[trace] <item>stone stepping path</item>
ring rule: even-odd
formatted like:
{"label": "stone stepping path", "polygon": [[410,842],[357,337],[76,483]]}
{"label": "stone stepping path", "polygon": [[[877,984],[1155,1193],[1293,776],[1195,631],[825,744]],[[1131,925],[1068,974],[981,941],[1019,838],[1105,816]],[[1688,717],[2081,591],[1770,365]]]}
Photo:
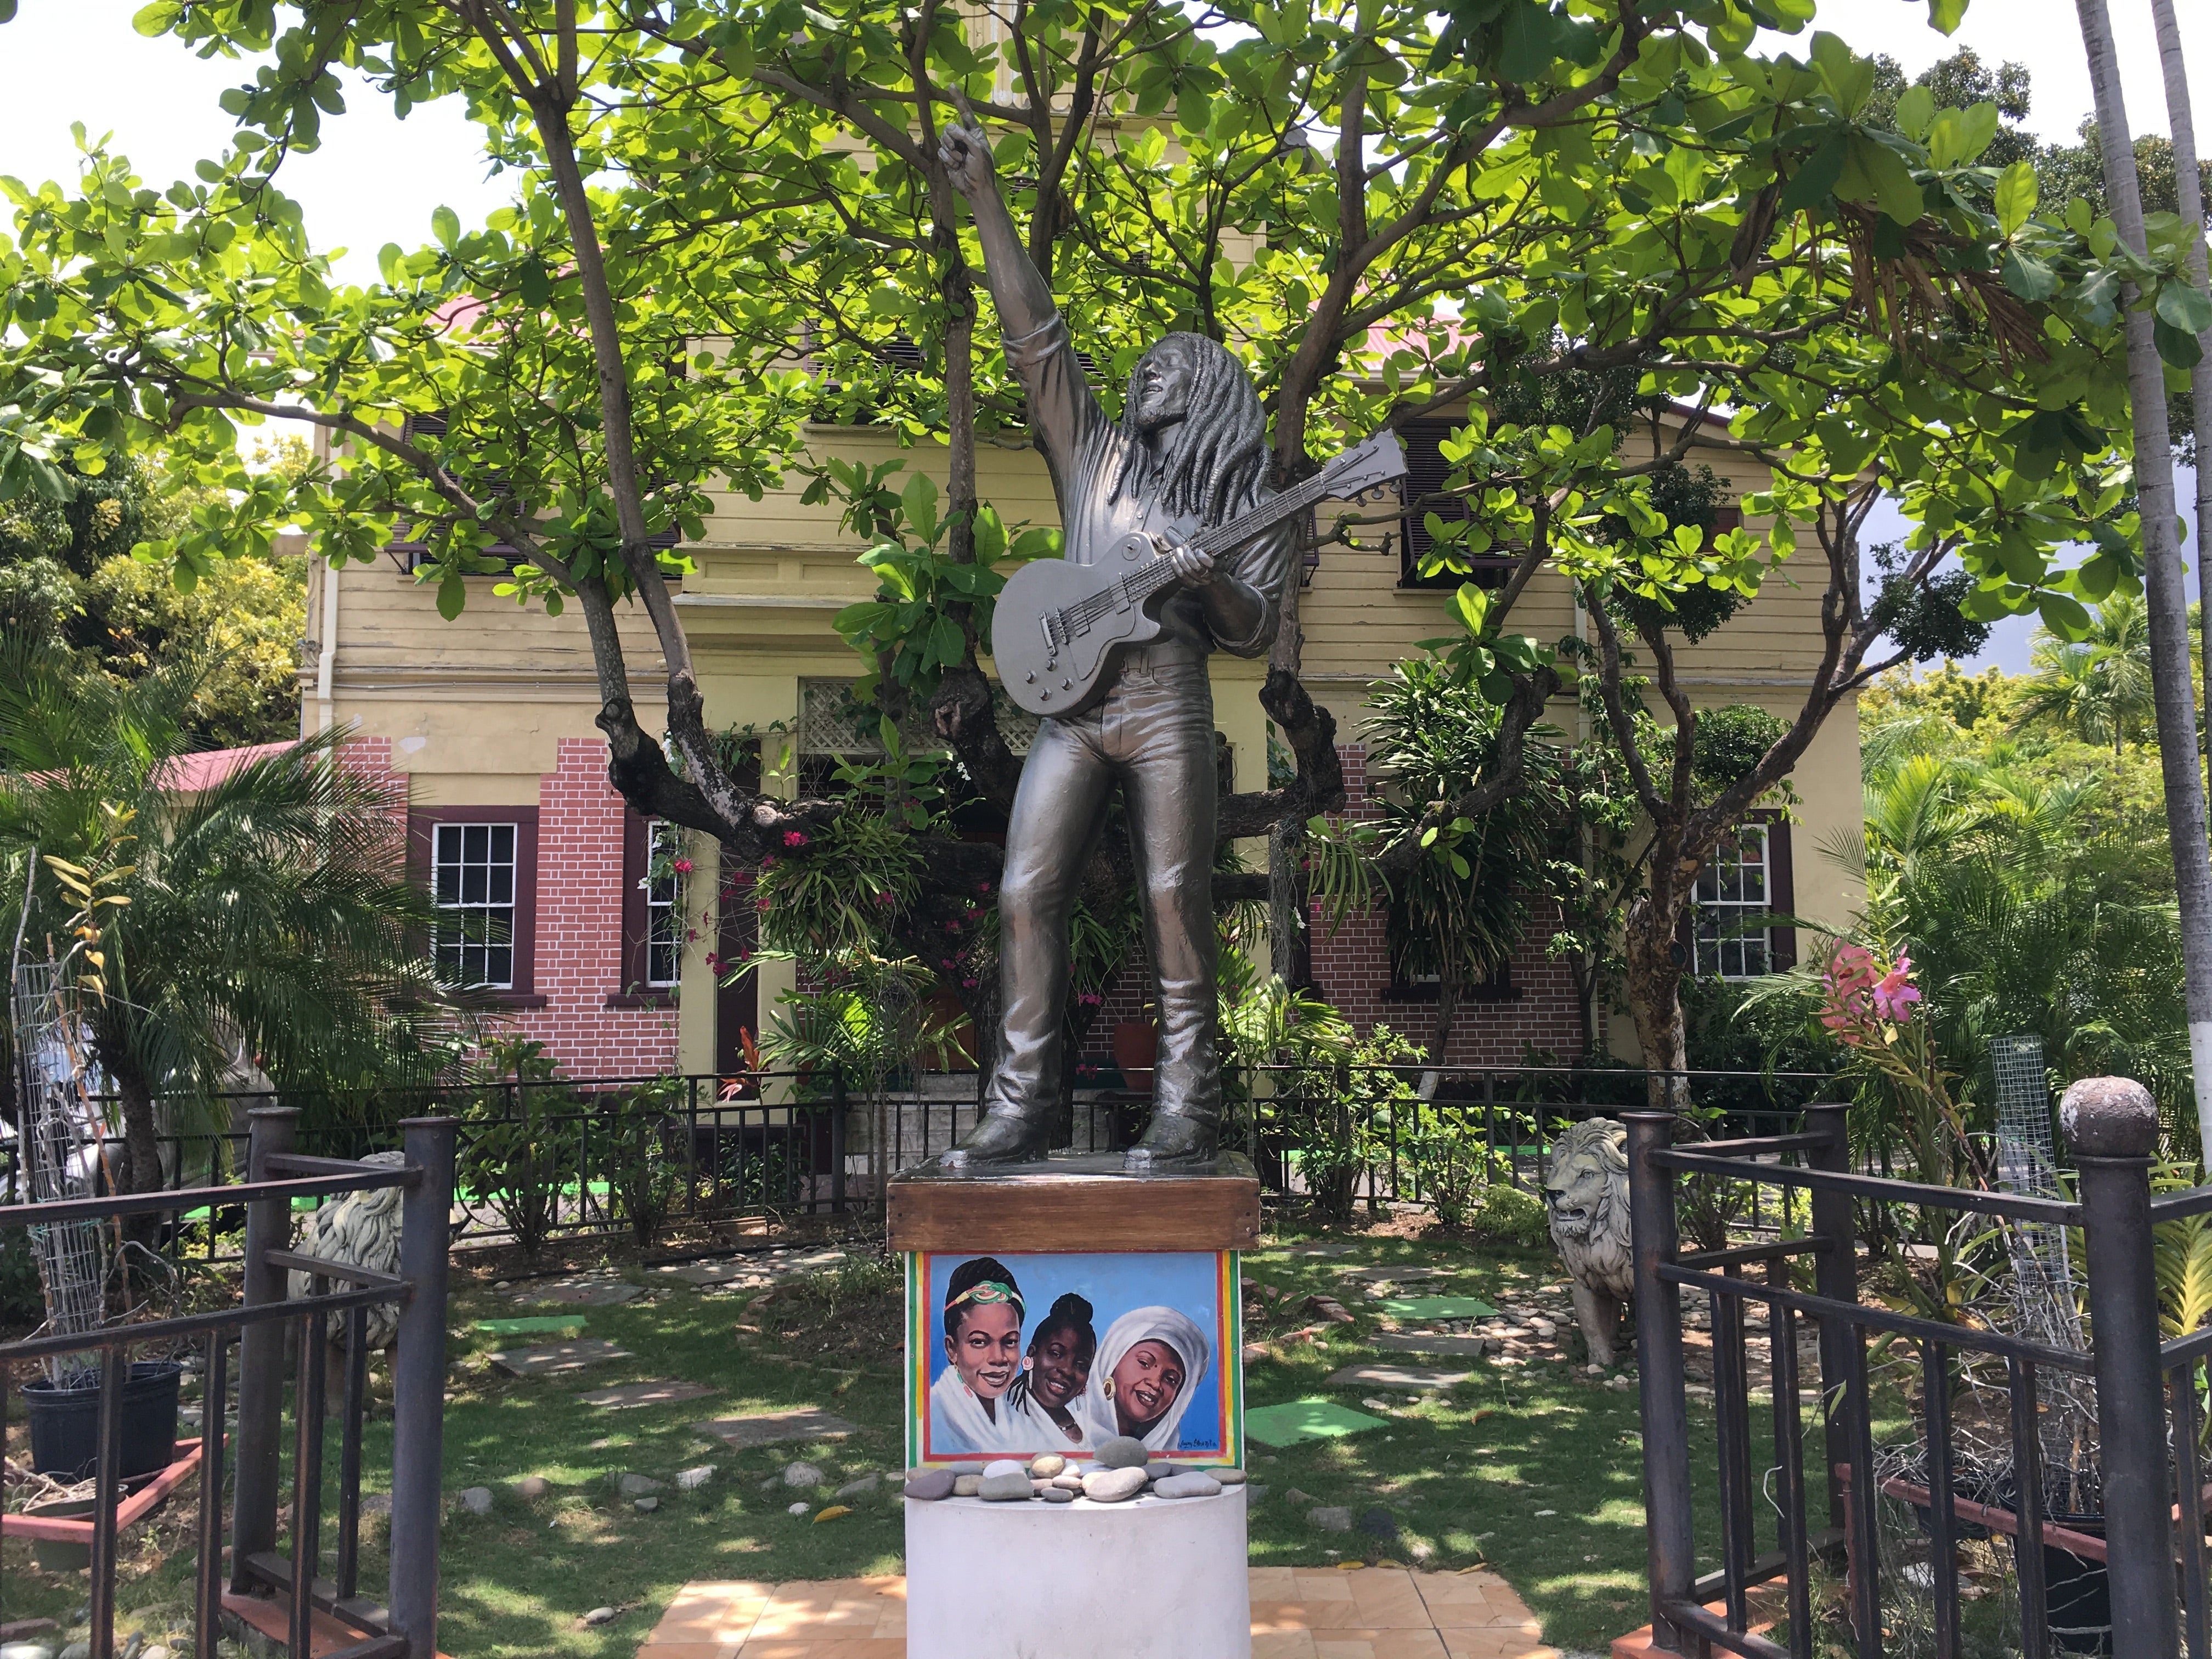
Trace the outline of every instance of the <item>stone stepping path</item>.
{"label": "stone stepping path", "polygon": [[735,1449],[788,1442],[847,1437],[860,1431],[860,1425],[827,1412],[811,1407],[780,1412],[743,1415],[700,1422],[691,1425],[696,1432],[719,1439]]}
{"label": "stone stepping path", "polygon": [[1493,1340],[1471,1335],[1377,1333],[1365,1339],[1370,1346],[1401,1352],[1444,1357],[1474,1358],[1481,1357]]}
{"label": "stone stepping path", "polygon": [[759,1288],[773,1284],[779,1275],[752,1261],[735,1261],[696,1264],[659,1270],[665,1275],[700,1288],[714,1287]]}
{"label": "stone stepping path", "polygon": [[704,1385],[678,1380],[660,1380],[626,1384],[588,1392],[578,1396],[584,1403],[611,1409],[629,1409],[686,1401],[711,1395],[718,1390]]}
{"label": "stone stepping path", "polygon": [[1340,1277],[1375,1285],[1384,1285],[1401,1282],[1447,1276],[1445,1270],[1429,1267],[1405,1266],[1355,1268],[1340,1268],[1337,1270]]}
{"label": "stone stepping path", "polygon": [[843,1249],[824,1249],[794,1257],[780,1253],[665,1267],[657,1270],[659,1273],[700,1288],[764,1288],[797,1272],[815,1270],[840,1264],[848,1259]]}
{"label": "stone stepping path", "polygon": [[562,1304],[588,1306],[606,1306],[626,1303],[643,1294],[643,1287],[621,1280],[581,1276],[556,1281],[517,1292],[514,1299],[525,1304]]}
{"label": "stone stepping path", "polygon": [[1324,1380],[1328,1386],[1373,1385],[1403,1389],[1447,1389],[1471,1378],[1472,1371],[1452,1371],[1380,1363],[1354,1365],[1335,1371]]}
{"label": "stone stepping path", "polygon": [[591,1365],[635,1356],[609,1340],[581,1340],[537,1347],[497,1352],[490,1356],[494,1364],[516,1377],[539,1377],[574,1372]]}

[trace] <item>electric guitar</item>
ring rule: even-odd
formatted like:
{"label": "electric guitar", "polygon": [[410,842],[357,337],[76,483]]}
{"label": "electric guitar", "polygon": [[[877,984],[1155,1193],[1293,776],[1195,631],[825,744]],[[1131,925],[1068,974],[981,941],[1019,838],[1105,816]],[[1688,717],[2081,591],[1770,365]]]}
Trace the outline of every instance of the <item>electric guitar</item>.
{"label": "electric guitar", "polygon": [[[1121,651],[1148,643],[1161,633],[1160,608],[1179,583],[1170,559],[1159,554],[1151,534],[1134,532],[1120,538],[1103,561],[1082,565],[1062,559],[1030,561],[1011,576],[996,603],[991,646],[1001,683],[1016,705],[1036,715],[1065,717],[1082,713],[1103,696],[1109,670]],[[1324,499],[1351,500],[1373,493],[1404,477],[1407,467],[1395,433],[1385,429],[1337,457],[1314,476],[1227,522],[1189,538],[1187,545],[1218,557]]]}

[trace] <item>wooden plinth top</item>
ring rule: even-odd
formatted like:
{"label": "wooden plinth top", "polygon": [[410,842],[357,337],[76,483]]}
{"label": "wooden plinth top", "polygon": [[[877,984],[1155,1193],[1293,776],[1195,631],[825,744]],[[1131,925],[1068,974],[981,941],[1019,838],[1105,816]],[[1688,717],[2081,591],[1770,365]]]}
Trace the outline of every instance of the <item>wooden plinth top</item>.
{"label": "wooden plinth top", "polygon": [[999,1167],[981,1173],[945,1170],[934,1160],[892,1177],[887,1188],[890,1244],[894,1250],[921,1252],[1109,1252],[1243,1250],[1256,1248],[1260,1223],[1259,1182],[1248,1158],[1226,1152],[1204,1170],[1138,1176],[1124,1172],[1120,1153],[1058,1153],[1040,1163]]}

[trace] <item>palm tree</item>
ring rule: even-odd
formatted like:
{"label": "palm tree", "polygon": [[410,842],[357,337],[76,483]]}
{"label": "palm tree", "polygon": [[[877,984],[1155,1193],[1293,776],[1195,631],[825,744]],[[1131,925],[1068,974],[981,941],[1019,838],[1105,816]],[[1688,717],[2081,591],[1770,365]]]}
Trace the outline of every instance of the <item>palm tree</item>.
{"label": "palm tree", "polygon": [[116,1179],[125,1192],[159,1185],[162,1099],[211,1103],[226,1070],[250,1060],[283,1089],[390,1074],[393,1064],[433,1066],[418,1011],[428,1009],[433,1027],[456,1008],[417,947],[430,920],[422,892],[406,878],[403,797],[337,763],[334,731],[203,778],[186,771],[192,701],[210,667],[205,659],[173,664],[128,685],[82,674],[59,656],[15,641],[0,647],[0,868],[33,904],[26,945],[42,954],[60,950],[82,927],[79,1007],[93,1057],[119,1098],[125,1152]]}
{"label": "palm tree", "polygon": [[[2160,46],[2180,214],[2184,220],[2187,272],[2199,289],[2212,287],[2212,254],[2207,254],[2204,198],[2185,58],[2172,0],[2150,0],[2155,33]],[[2203,356],[2191,374],[2191,427],[2197,446],[2196,488],[2197,521],[2200,540],[2212,524],[2212,465],[2207,465],[2203,447],[2212,441],[2212,328],[2198,336]],[[2209,717],[2212,717],[2212,607],[2203,606],[2200,599],[2195,631],[2199,647],[2199,673],[2206,693]],[[2212,592],[2212,574],[2200,553],[2197,556],[2200,596]]]}
{"label": "palm tree", "polygon": [[[2192,1053],[2212,1056],[2212,859],[2208,859],[2205,787],[2200,763],[2186,626],[2186,592],[2178,532],[2177,499],[2164,366],[2156,348],[2152,315],[2134,283],[2124,282],[2122,292],[2145,584],[2161,770],[2184,948],[2189,1030]],[[2148,261],[2148,246],[2133,143],[2106,0],[2075,0],[2090,74],[2110,214],[2120,247],[2135,261]],[[2197,1067],[2195,1100],[2203,1141],[2212,1146],[2212,1063]]]}
{"label": "palm tree", "polygon": [[2139,733],[2144,718],[2154,713],[2155,704],[2148,610],[2142,599],[2117,593],[2096,609],[2092,632],[2081,641],[2067,641],[2039,629],[2031,659],[2033,671],[2014,703],[2014,730],[2043,719],[2052,720],[2089,741],[2110,741],[2117,757],[2129,735]]}

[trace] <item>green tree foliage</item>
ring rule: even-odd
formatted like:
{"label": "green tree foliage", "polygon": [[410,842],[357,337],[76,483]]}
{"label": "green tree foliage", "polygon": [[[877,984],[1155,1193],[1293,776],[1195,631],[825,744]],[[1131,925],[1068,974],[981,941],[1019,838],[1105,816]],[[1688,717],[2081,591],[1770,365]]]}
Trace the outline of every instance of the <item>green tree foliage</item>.
{"label": "green tree foliage", "polygon": [[[2176,276],[2171,239],[2130,257],[2086,204],[2039,211],[2033,168],[1991,160],[2003,119],[1995,102],[1875,101],[1879,68],[1790,5],[1470,0],[1441,16],[1414,0],[1237,0],[1231,31],[1159,0],[1119,0],[1081,13],[1015,0],[988,31],[942,3],[482,4],[386,0],[348,9],[154,0],[137,26],[199,52],[269,54],[266,71],[225,96],[239,136],[185,181],[150,181],[97,148],[73,184],[7,182],[14,231],[0,256],[0,493],[71,498],[63,463],[155,448],[234,477],[148,550],[192,580],[295,523],[333,560],[369,559],[403,522],[429,548],[423,575],[451,616],[498,540],[526,556],[495,593],[583,611],[592,630],[615,783],[639,810],[717,837],[732,867],[756,865],[840,809],[764,799],[720,767],[654,532],[699,533],[708,485],[757,495],[801,459],[801,422],[826,412],[946,447],[921,649],[871,621],[871,653],[938,677],[930,714],[984,797],[1003,809],[1018,769],[997,733],[978,665],[983,592],[935,571],[977,559],[976,445],[1015,435],[1021,408],[980,327],[971,242],[933,142],[963,97],[991,135],[1031,252],[1109,392],[1162,329],[1188,326],[1229,342],[1263,389],[1279,481],[1374,426],[1473,404],[1453,441],[1443,568],[1496,547],[1516,556],[1504,587],[1462,594],[1460,665],[1503,712],[1496,763],[1424,828],[1485,816],[1525,784],[1524,739],[1559,682],[1550,646],[1516,631],[1514,610],[1539,568],[1583,585],[1621,761],[1660,839],[1650,891],[1631,917],[1631,1001],[1655,1062],[1678,1061],[1681,1024],[1668,949],[1698,868],[1869,675],[1905,654],[1862,603],[1857,532],[1872,491],[1893,490],[1913,526],[1898,579],[1916,586],[1963,565],[1977,619],[2036,608],[2060,632],[2135,574],[2122,380],[2112,358],[2123,279],[2159,309],[2161,348],[2185,364],[2207,297]],[[281,186],[282,166],[343,111],[338,70],[356,69],[398,108],[459,97],[516,184],[515,203],[477,228],[440,210],[428,246],[382,250],[378,283],[337,287]],[[1645,754],[1621,692],[1627,659],[1612,596],[1747,595],[1781,576],[1822,590],[1825,635],[1802,715],[1731,788],[1698,800],[1686,781],[1695,722],[1663,626],[1630,629],[1674,719],[1659,751]],[[1301,763],[1293,787],[1224,802],[1224,835],[1255,835],[1341,799],[1332,741],[1286,664],[1265,697]],[[1704,441],[1767,462],[1773,484],[1740,504],[1764,528],[1711,537],[1655,505],[1652,482]],[[311,421],[349,445],[346,464],[281,478],[234,468],[240,426]],[[613,620],[628,602],[649,613],[668,672],[669,744],[640,726]],[[995,864],[983,843],[921,833],[918,878],[934,893],[970,895]],[[1626,403],[1524,394],[1589,376],[1634,380]],[[1731,414],[1662,430],[1647,416],[1662,399]],[[1389,508],[1327,526],[1328,540],[1372,540]],[[2061,570],[2052,550],[2087,533],[2097,556]],[[1760,21],[1795,35],[1771,56],[1752,52]],[[447,412],[434,436],[399,417]]]}
{"label": "green tree foliage", "polygon": [[[2056,1082],[2101,1073],[2142,1077],[2157,1093],[2182,1141],[2193,1133],[2179,929],[2157,756],[2139,744],[2116,756],[2102,735],[2087,742],[2055,711],[2018,719],[2032,681],[1992,671],[1969,678],[1950,665],[1917,680],[1893,676],[1867,698],[1863,764],[1868,804],[1863,834],[1825,844],[1821,854],[1867,880],[1866,936],[1889,954],[1908,953],[1932,1041],[1973,1124],[1986,1126],[1995,1102],[1989,1042],[2008,1035],[2039,1036]],[[1796,974],[1752,989],[1754,1022],[1777,1049],[1825,1048],[1831,1061],[1844,1060],[1807,1016],[1818,1000],[1819,952]],[[1878,1090],[1869,1094],[1869,1134],[1903,1133]]]}
{"label": "green tree foliage", "polygon": [[2087,639],[2069,641],[2041,632],[2032,647],[2033,672],[2012,699],[2012,719],[2016,728],[2040,720],[2055,721],[2085,740],[2110,743],[2116,757],[2128,739],[2142,740],[2145,723],[2154,712],[2148,616],[2141,599],[2118,594],[2095,610],[2093,627]]}
{"label": "green tree foliage", "polygon": [[[297,733],[299,648],[304,625],[305,556],[298,553],[223,560],[189,587],[179,585],[167,562],[133,558],[136,546],[183,523],[220,483],[179,476],[130,453],[119,453],[88,473],[66,458],[58,465],[72,493],[64,501],[30,493],[0,504],[0,631],[73,652],[85,670],[119,682],[141,678],[161,664],[185,657],[201,659],[201,686],[189,727],[199,747],[222,747],[280,740]],[[309,465],[307,446],[294,437],[256,455],[255,465],[296,473]]]}
{"label": "green tree foliage", "polygon": [[64,951],[81,926],[81,1002],[96,1061],[119,1092],[129,1191],[160,1184],[154,1100],[208,1101],[241,1060],[258,1066],[282,1089],[310,1091],[373,1075],[396,1083],[428,1080],[449,1057],[454,1010],[415,945],[430,919],[404,868],[404,799],[335,763],[336,733],[307,741],[188,790],[180,787],[204,665],[183,658],[122,684],[84,676],[71,660],[31,641],[9,641],[0,659],[0,871],[11,893],[33,895],[27,939]]}

